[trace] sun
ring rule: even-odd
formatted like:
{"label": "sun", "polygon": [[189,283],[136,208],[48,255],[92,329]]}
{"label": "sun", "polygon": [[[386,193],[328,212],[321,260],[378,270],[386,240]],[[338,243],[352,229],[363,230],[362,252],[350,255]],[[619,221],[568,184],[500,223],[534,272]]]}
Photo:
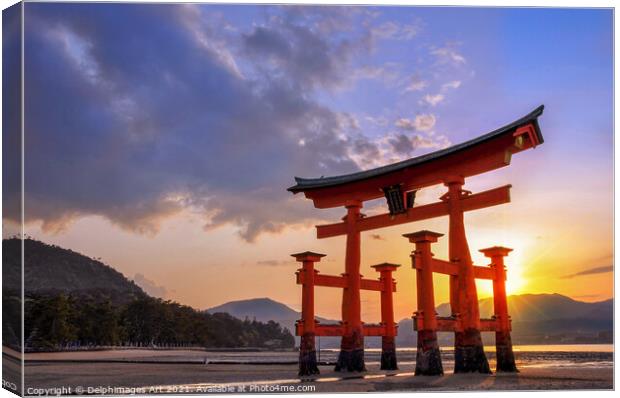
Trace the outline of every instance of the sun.
{"label": "sun", "polygon": [[[506,270],[506,294],[509,295],[523,294],[526,290],[529,283],[527,277],[523,274],[526,269],[524,252],[525,254],[529,245],[528,239],[517,235],[512,235],[506,238],[506,246],[513,249],[504,259]],[[493,297],[493,283],[489,280],[476,280],[478,294],[480,298],[489,297]],[[476,265],[487,266],[489,263],[489,259],[482,256],[478,253],[474,253],[474,261]],[[477,245],[485,247],[484,243],[489,243],[483,242]]]}
{"label": "sun", "polygon": [[522,290],[527,284],[527,280],[520,274],[520,270],[513,267],[514,271],[511,272],[511,270],[509,267],[507,274],[506,287],[506,291],[507,295],[513,295],[522,293],[524,291]]}
{"label": "sun", "polygon": [[[506,293],[508,296],[523,293],[524,289],[527,284],[527,280],[521,275],[520,268],[514,267],[507,267]],[[479,298],[492,297],[493,295],[493,283],[489,280],[483,280],[477,279],[476,284]]]}

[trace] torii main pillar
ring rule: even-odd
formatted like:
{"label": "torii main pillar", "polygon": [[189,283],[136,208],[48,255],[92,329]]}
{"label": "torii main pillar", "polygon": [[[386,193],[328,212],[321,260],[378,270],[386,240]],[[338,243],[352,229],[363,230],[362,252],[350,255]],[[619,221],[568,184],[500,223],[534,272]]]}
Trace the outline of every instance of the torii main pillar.
{"label": "torii main pillar", "polygon": [[344,275],[347,279],[347,286],[343,289],[342,312],[342,317],[344,329],[344,334],[341,341],[341,348],[335,368],[336,371],[365,371],[364,352],[364,338],[361,317],[361,298],[360,294],[361,286],[360,264],[361,258],[361,246],[360,231],[357,225],[362,216],[360,211],[363,202],[355,200],[346,201],[347,214],[344,218],[346,226],[346,237],[345,271]]}
{"label": "torii main pillar", "polygon": [[456,317],[459,326],[455,334],[455,373],[477,372],[482,373],[491,373],[487,358],[484,351],[480,330],[480,319],[478,301],[473,264],[466,236],[464,222],[464,214],[461,200],[470,194],[463,190],[464,178],[460,176],[454,176],[443,181],[450,190],[441,198],[448,203],[449,213],[449,255],[450,261],[458,264],[459,268],[458,276],[451,276],[450,285],[450,300],[452,315]]}

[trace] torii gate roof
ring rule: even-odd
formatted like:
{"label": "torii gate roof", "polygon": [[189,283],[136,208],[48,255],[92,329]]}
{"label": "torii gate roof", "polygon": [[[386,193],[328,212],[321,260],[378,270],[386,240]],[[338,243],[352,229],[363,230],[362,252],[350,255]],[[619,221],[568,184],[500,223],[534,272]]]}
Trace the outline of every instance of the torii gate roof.
{"label": "torii gate roof", "polygon": [[[543,143],[543,139],[537,119],[543,112],[545,106],[541,105],[530,113],[515,121],[491,132],[454,146],[392,164],[368,170],[337,176],[314,178],[295,177],[296,184],[287,190],[294,193],[304,192],[307,197],[314,200],[315,207],[324,208],[344,205],[347,200],[370,200],[383,196],[381,188],[394,184],[405,184],[404,189],[408,190],[441,183],[442,176],[453,175],[470,176],[508,165],[512,154]],[[536,137],[514,137],[517,130],[530,125]]]}

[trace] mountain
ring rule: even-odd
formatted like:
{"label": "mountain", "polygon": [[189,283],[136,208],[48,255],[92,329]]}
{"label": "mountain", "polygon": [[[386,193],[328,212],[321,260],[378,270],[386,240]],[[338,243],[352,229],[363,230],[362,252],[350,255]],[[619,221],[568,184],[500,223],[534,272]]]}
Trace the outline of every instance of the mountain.
{"label": "mountain", "polygon": [[[266,322],[273,321],[278,323],[295,335],[295,322],[301,318],[301,313],[284,304],[278,302],[267,297],[245,300],[231,301],[206,310],[208,314],[216,314],[220,312],[225,312],[239,319],[247,319],[251,320],[255,319],[260,322]],[[334,348],[339,347],[340,339],[333,337],[323,337],[321,346],[324,348]],[[322,318],[317,316],[316,319],[320,322],[327,323],[337,323],[339,322],[331,319]],[[295,336],[295,341],[299,344],[299,337]]]}
{"label": "mountain", "polygon": [[[36,294],[69,293],[97,297],[103,297],[111,299],[115,302],[126,302],[138,297],[142,297],[146,295],[143,290],[132,281],[128,280],[124,275],[106,264],[73,251],[31,239],[24,239],[25,262],[24,267],[24,286],[26,295]],[[10,291],[20,286],[20,263],[21,243],[20,239],[3,239],[3,288]]]}
{"label": "mountain", "polygon": [[239,319],[255,319],[261,322],[265,322],[272,320],[287,328],[293,333],[295,321],[300,318],[299,312],[283,304],[268,298],[258,298],[256,299],[233,301],[205,310],[210,314],[221,313],[227,313]]}
{"label": "mountain", "polygon": [[[572,342],[607,342],[611,337],[610,331],[613,330],[613,299],[594,303],[581,302],[559,294],[525,294],[508,296],[509,309],[513,322],[513,343],[518,344],[567,343]],[[300,313],[285,305],[268,298],[260,298],[247,300],[233,301],[208,309],[207,313],[227,312],[236,317],[254,319],[264,322],[272,319],[292,331],[296,320],[300,318]],[[412,346],[416,344],[416,335],[413,329],[413,321],[409,318],[399,321],[399,334],[396,341],[399,346]],[[492,297],[479,300],[482,317],[489,318],[492,314]],[[440,333],[440,344],[450,346],[454,335],[450,333]],[[338,338],[323,338],[322,347],[338,347]],[[438,305],[437,310],[442,317],[450,314],[449,303]],[[494,333],[482,333],[486,344],[494,344]],[[380,340],[375,338],[367,338],[367,347],[380,346]],[[317,317],[320,322],[334,323],[338,321]]]}
{"label": "mountain", "polygon": [[[591,343],[607,343],[611,341],[613,326],[613,299],[591,303],[578,301],[566,296],[558,294],[526,294],[508,296],[509,313],[512,319],[512,338],[514,344],[537,344],[546,343],[550,344],[586,342]],[[399,335],[396,342],[402,344],[416,340],[412,319],[404,319],[399,322]],[[479,300],[480,313],[482,318],[490,318],[493,313],[493,301],[491,297]],[[451,311],[448,302],[437,306],[437,313],[441,316],[449,316]],[[452,335],[448,333],[440,333],[440,345],[452,345]],[[482,333],[486,344],[493,343],[493,333]]]}
{"label": "mountain", "polygon": [[[227,313],[239,319],[255,319],[260,322],[267,322],[271,320],[276,322],[288,329],[291,333],[295,334],[295,322],[301,318],[301,313],[283,304],[268,298],[257,298],[253,299],[241,300],[228,302],[223,304],[206,310],[207,313],[214,314],[221,312]],[[338,321],[317,317],[317,321],[325,323],[337,323]]]}
{"label": "mountain", "polygon": [[[578,301],[563,295],[557,294],[525,294],[509,296],[508,300],[509,312],[513,322],[528,321],[536,321],[583,318],[592,319],[610,319],[613,313],[613,300],[591,303]],[[493,313],[493,298],[486,298],[479,300],[479,305],[481,317],[486,318],[490,318]],[[448,302],[437,306],[437,311],[440,316],[450,316],[450,307]]]}

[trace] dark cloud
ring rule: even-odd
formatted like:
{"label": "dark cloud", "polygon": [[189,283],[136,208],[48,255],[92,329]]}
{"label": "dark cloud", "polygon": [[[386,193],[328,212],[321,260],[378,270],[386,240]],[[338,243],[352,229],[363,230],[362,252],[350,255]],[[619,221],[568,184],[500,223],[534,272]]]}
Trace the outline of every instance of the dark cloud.
{"label": "dark cloud", "polygon": [[364,136],[360,135],[351,140],[351,152],[357,163],[365,168],[373,166],[377,160],[380,160],[382,156],[381,151],[378,144]]}
{"label": "dark cloud", "polygon": [[287,265],[293,263],[293,261],[277,260],[272,260],[274,259],[270,260],[265,260],[257,261],[257,265],[274,266],[278,266]]}
{"label": "dark cloud", "polygon": [[[255,61],[259,60],[261,69],[270,76],[284,77],[293,85],[305,90],[317,87],[332,89],[342,86],[348,81],[349,64],[353,55],[369,49],[371,37],[370,31],[350,32],[344,36],[340,34],[325,34],[334,31],[334,25],[325,25],[329,19],[325,17],[325,9],[317,7],[303,8],[296,7],[281,15],[273,16],[268,25],[256,26],[252,32],[243,35],[243,51]],[[340,27],[346,29],[349,18],[344,18],[344,7],[330,8],[329,12],[332,16],[343,15]],[[315,19],[320,16],[321,24]],[[263,63],[266,58],[269,62]],[[355,13],[355,7],[351,11]]]}
{"label": "dark cloud", "polygon": [[596,274],[606,273],[613,272],[613,265],[607,265],[609,266],[604,266],[596,267],[584,270],[573,274],[568,275],[561,277],[564,279],[570,279],[581,276]]}
{"label": "dark cloud", "polygon": [[133,279],[136,284],[140,287],[148,294],[154,297],[161,298],[166,298],[168,291],[166,287],[158,285],[154,282],[150,280],[140,273],[137,273]]}
{"label": "dark cloud", "polygon": [[382,235],[378,234],[372,234],[370,235],[371,239],[376,240],[385,240],[385,239]]}
{"label": "dark cloud", "polygon": [[[350,172],[360,169],[350,154],[358,150],[375,153],[373,147],[351,139],[351,120],[313,100],[306,88],[336,86],[352,54],[367,45],[363,31],[338,35],[338,39],[321,36],[309,10],[297,11],[292,17],[275,9],[262,26],[236,36],[215,28],[212,17],[197,6],[182,5],[80,4],[32,4],[27,7],[26,60],[26,220],[42,222],[47,231],[60,230],[76,218],[88,215],[100,215],[122,228],[141,233],[156,233],[162,220],[190,207],[203,215],[206,229],[229,223],[238,226],[241,236],[250,242],[262,232],[277,232],[290,223],[310,223],[320,214],[310,204],[285,192],[294,175],[315,176]],[[263,74],[271,68],[274,61],[281,74]]]}
{"label": "dark cloud", "polygon": [[[21,43],[20,39],[21,31],[21,3],[5,9],[2,13],[3,22],[2,31],[3,76],[2,93],[2,154],[3,158],[2,177],[3,194],[2,199],[3,216],[17,222],[21,217],[21,197],[19,193],[21,184],[21,83]],[[4,224],[5,234],[9,227]],[[18,232],[12,231],[11,234]]]}
{"label": "dark cloud", "polygon": [[390,145],[393,152],[398,155],[405,156],[410,156],[413,151],[419,148],[440,148],[449,145],[449,141],[443,136],[438,136],[434,139],[417,134],[413,135],[409,135],[400,133],[402,134],[396,134],[388,138],[387,142]]}
{"label": "dark cloud", "polygon": [[578,298],[589,299],[594,298],[598,298],[603,296],[599,294],[587,294],[585,295],[580,295],[574,296],[572,297]]}
{"label": "dark cloud", "polygon": [[400,155],[407,155],[411,153],[415,148],[413,142],[408,135],[402,134],[397,134],[389,139],[388,141],[392,147],[394,152]]}

